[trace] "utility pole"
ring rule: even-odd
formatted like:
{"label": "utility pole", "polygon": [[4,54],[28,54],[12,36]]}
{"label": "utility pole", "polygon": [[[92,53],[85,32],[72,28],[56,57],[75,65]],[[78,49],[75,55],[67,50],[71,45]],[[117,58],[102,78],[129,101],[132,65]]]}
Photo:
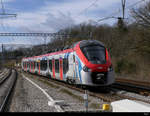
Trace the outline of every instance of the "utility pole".
{"label": "utility pole", "polygon": [[4,54],[4,45],[2,43],[1,47],[2,45],[2,55],[1,53],[2,56],[1,60],[2,68],[3,66],[5,63],[4,59],[5,61]]}
{"label": "utility pole", "polygon": [[[2,10],[2,13],[0,13],[0,18],[4,18],[15,17],[17,16],[17,14],[13,14],[7,13],[5,11],[4,5],[2,0],[0,2]],[[5,63],[4,50],[4,45],[2,43],[2,54],[1,58],[2,56],[2,62],[1,60],[2,63],[2,67]]]}
{"label": "utility pole", "polygon": [[85,109],[87,113],[88,111],[88,93],[87,89],[85,89],[84,99]]}
{"label": "utility pole", "polygon": [[[6,16],[5,18],[12,17],[16,17],[17,15],[18,14],[14,14],[6,13],[4,7],[3,1],[1,0],[2,12],[1,14],[0,12],[0,16]],[[3,18],[5,17],[1,17]]]}
{"label": "utility pole", "polygon": [[123,20],[125,16],[125,8],[126,0],[122,0],[122,8],[123,18],[122,16]]}
{"label": "utility pole", "polygon": [[44,39],[45,43],[45,51],[47,51],[47,40],[46,42],[47,37],[45,35]]}
{"label": "utility pole", "polygon": [[46,42],[47,36],[44,36],[43,40],[44,38],[44,43],[42,48],[43,50],[42,51],[44,54],[47,50],[47,46]]}

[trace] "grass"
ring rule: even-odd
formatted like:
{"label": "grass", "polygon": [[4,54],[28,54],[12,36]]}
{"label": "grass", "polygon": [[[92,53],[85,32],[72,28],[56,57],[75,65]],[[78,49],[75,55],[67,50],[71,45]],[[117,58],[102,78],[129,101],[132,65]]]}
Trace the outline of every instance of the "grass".
{"label": "grass", "polygon": [[51,83],[50,83],[47,81],[39,79],[39,81],[40,81],[52,87],[57,89],[60,88],[60,87]]}
{"label": "grass", "polygon": [[94,103],[92,103],[88,106],[95,109],[101,109],[100,104]]}
{"label": "grass", "polygon": [[24,73],[24,75],[28,76],[30,78],[35,78],[42,82],[43,83],[48,85],[49,86],[57,89],[60,88],[60,87],[51,83],[47,81],[37,77],[38,76],[33,76],[29,74]]}

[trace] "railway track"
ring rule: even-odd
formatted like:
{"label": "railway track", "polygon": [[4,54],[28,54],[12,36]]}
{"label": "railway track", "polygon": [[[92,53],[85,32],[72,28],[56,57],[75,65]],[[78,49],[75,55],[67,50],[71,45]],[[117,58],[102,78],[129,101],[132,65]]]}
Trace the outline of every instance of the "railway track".
{"label": "railway track", "polygon": [[0,75],[0,84],[1,86],[10,75],[11,75],[12,71],[13,70],[7,69],[9,70],[5,72]]}
{"label": "railway track", "polygon": [[140,94],[144,96],[150,96],[150,83],[148,82],[144,82],[132,80],[119,78],[117,80],[116,78],[116,83],[111,86],[111,87],[119,89],[128,91],[133,92]]}
{"label": "railway track", "polygon": [[[90,89],[89,91],[88,89],[88,93],[91,97],[92,96],[102,99],[104,101],[109,103],[115,101],[125,99],[136,100],[148,103],[150,103],[150,101],[148,101],[140,99],[133,97],[128,96],[120,94],[117,93],[116,90],[115,90],[112,88],[106,88],[111,90],[110,92],[94,91]],[[82,87],[73,85],[70,85],[65,82],[54,80],[56,79],[49,79],[44,76],[40,76],[41,77],[43,78],[37,78],[39,79],[43,79],[48,81],[53,82],[59,85],[65,86],[65,87],[79,91],[84,94],[85,92],[85,91]],[[28,73],[28,74],[36,76],[38,76],[40,75],[36,75],[34,74]]]}
{"label": "railway track", "polygon": [[11,96],[12,92],[16,82],[17,78],[17,71],[12,69],[9,69],[9,71],[6,75],[1,78],[0,83],[0,94],[1,92],[0,99],[0,112],[5,112],[7,110],[8,106]]}

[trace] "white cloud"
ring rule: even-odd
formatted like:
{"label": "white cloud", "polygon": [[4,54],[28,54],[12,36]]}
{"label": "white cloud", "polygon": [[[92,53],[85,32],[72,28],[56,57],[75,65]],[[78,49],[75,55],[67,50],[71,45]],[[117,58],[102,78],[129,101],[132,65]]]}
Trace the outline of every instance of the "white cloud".
{"label": "white cloud", "polygon": [[[75,24],[78,24],[82,22],[91,20],[95,20],[95,21],[106,16],[108,16],[119,9],[120,8],[121,10],[121,1],[119,0],[98,0],[93,6],[89,7],[94,1],[95,0],[66,0],[66,2],[57,2],[49,0],[48,2],[48,0],[45,2],[45,6],[44,6],[40,8],[36,11],[32,12],[19,12],[17,18],[18,19],[11,19],[13,20],[7,19],[5,19],[4,25],[6,25],[10,27],[14,27],[19,29],[20,30],[34,31],[43,32],[54,32],[66,27],[71,26]],[[132,0],[132,3],[131,1],[127,1],[127,4],[131,4],[135,2],[137,2],[137,0]],[[14,1],[16,0],[5,0],[8,2]]]}
{"label": "white cloud", "polygon": [[[98,0],[95,5],[94,5],[89,8],[88,7],[96,0],[66,0],[66,2],[57,2],[50,0],[45,1],[45,6],[43,6],[37,10],[35,11],[27,12],[19,11],[19,9],[17,9],[17,17],[16,19],[12,18],[2,20],[1,18],[0,22],[2,23],[3,21],[3,25],[7,27],[6,30],[7,32],[11,31],[11,33],[13,29],[18,32],[55,32],[59,30],[60,29],[67,27],[87,21],[92,20],[96,21],[101,18],[108,16],[113,13],[121,9],[121,0]],[[22,44],[20,43],[29,44],[33,44],[44,43],[43,38],[37,37],[39,38],[21,38],[19,39],[14,37],[13,41],[12,39],[6,40],[7,39],[1,40],[3,39],[0,40],[6,43],[15,43]],[[127,2],[127,6],[137,2],[137,0],[128,0]],[[15,1],[17,0],[4,0],[4,2],[6,2],[10,3]],[[117,21],[113,19],[113,20],[107,20],[107,23],[111,24],[112,22],[113,21]],[[106,23],[106,21],[103,21],[98,24],[101,24]]]}

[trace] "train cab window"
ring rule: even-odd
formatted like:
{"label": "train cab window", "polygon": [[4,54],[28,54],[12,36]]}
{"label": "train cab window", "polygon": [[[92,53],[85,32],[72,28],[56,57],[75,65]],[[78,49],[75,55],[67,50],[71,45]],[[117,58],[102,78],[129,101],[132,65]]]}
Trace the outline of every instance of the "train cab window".
{"label": "train cab window", "polygon": [[49,60],[49,66],[51,73],[52,71],[52,60]]}
{"label": "train cab window", "polygon": [[47,68],[47,60],[43,60],[40,62],[40,66],[41,70],[45,71]]}
{"label": "train cab window", "polygon": [[86,58],[92,63],[95,64],[102,64],[106,63],[105,54],[105,48],[99,45],[91,45],[87,46],[81,47],[81,49]]}
{"label": "train cab window", "polygon": [[63,73],[66,74],[69,68],[68,61],[68,59],[66,58],[64,59],[63,60]]}
{"label": "train cab window", "polygon": [[55,60],[55,72],[58,73],[59,73],[59,60],[57,60],[59,59]]}

